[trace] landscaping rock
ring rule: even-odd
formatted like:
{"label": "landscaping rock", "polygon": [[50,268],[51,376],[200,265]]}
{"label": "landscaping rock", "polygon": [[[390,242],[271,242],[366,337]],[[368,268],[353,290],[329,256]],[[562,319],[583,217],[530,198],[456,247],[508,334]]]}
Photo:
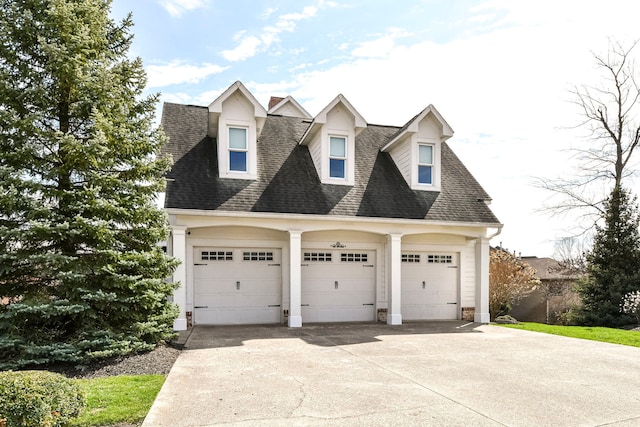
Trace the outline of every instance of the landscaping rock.
{"label": "landscaping rock", "polygon": [[514,317],[507,315],[503,315],[505,316],[498,316],[494,321],[494,323],[501,324],[518,324],[521,323],[514,318]]}

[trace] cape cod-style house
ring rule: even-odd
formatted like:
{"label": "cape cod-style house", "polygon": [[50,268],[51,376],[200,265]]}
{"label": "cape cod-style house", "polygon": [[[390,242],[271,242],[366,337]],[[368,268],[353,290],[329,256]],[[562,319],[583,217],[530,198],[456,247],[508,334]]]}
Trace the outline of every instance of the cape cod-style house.
{"label": "cape cod-style house", "polygon": [[165,205],[172,229],[167,251],[182,261],[172,277],[181,284],[173,296],[181,312],[173,327],[182,331],[192,324],[249,324],[282,323],[294,328],[310,322],[383,321],[396,326],[407,320],[464,319],[484,323],[489,321],[489,239],[503,227],[488,206],[490,198],[446,143],[454,131],[432,104],[401,126],[370,125],[344,96],[339,95],[313,117],[294,98],[272,98],[267,111],[241,82],[236,82],[206,107],[164,103],[162,125],[169,138],[164,152],[172,155],[175,163],[167,176]]}

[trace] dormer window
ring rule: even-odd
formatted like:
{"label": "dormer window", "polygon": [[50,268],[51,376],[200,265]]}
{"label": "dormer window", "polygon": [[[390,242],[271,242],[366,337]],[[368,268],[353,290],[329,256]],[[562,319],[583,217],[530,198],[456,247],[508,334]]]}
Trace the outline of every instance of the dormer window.
{"label": "dormer window", "polygon": [[380,151],[389,153],[410,188],[414,190],[439,192],[442,188],[442,144],[453,135],[453,131],[435,108],[431,104],[419,114],[413,118],[398,131]]}
{"label": "dormer window", "polygon": [[321,183],[325,184],[351,186],[355,185],[356,159],[356,136],[367,127],[367,123],[343,96],[339,95],[315,117],[301,138],[300,144],[308,146],[309,151]]}
{"label": "dormer window", "polygon": [[267,117],[267,112],[241,82],[236,82],[208,106],[209,113],[208,136],[215,140],[217,151],[218,173],[220,178],[255,180],[258,176],[257,142]]}
{"label": "dormer window", "polygon": [[248,172],[247,156],[248,152],[247,133],[247,128],[229,127],[229,170],[235,172]]}
{"label": "dormer window", "polygon": [[425,144],[419,144],[418,149],[418,183],[424,185],[433,185],[434,153],[434,146]]}
{"label": "dormer window", "polygon": [[346,176],[347,150],[347,142],[346,137],[330,136],[330,147],[329,160],[330,178],[344,179]]}

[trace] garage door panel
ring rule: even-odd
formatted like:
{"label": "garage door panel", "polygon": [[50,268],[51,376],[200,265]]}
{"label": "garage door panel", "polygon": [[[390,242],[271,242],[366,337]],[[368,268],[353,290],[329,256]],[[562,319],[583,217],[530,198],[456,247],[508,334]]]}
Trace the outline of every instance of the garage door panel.
{"label": "garage door panel", "polygon": [[270,310],[257,310],[237,308],[232,309],[223,309],[218,309],[214,310],[208,309],[196,311],[199,319],[198,324],[226,325],[243,324],[249,324],[274,323],[274,314],[279,315],[279,308]]}
{"label": "garage door panel", "polygon": [[375,251],[334,251],[316,252],[303,250],[302,287],[302,316],[304,322],[328,322],[369,321],[374,320],[375,313],[375,284],[376,272],[373,262],[375,258]]}
{"label": "garage door panel", "polygon": [[[240,324],[279,323],[281,316],[281,280],[280,249],[267,250],[195,248],[194,258],[199,260],[194,267],[194,321],[198,324]],[[214,254],[219,259],[206,259],[213,257],[209,254]]]}
{"label": "garage door panel", "polygon": [[413,252],[408,254],[403,253],[402,264],[402,315],[405,320],[441,320],[458,319],[458,274],[457,255],[451,253]]}
{"label": "garage door panel", "polygon": [[321,307],[315,307],[312,309],[302,306],[302,312],[305,323],[306,322],[314,323],[336,321],[337,322],[349,322],[366,321],[370,321],[371,307],[366,306],[359,309],[354,307],[337,307],[333,306]]}

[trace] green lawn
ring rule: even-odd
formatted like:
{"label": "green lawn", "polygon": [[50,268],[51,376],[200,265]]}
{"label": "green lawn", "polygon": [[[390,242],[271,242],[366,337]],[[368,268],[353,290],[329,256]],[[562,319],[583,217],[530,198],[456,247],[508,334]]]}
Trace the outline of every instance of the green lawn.
{"label": "green lawn", "polygon": [[634,331],[602,327],[565,326],[551,325],[536,323],[525,322],[515,325],[496,325],[511,328],[539,332],[570,337],[625,345],[629,346],[640,347],[640,331]]}
{"label": "green lawn", "polygon": [[141,422],[148,412],[156,396],[165,380],[165,375],[139,375],[137,376],[118,376],[90,379],[81,379],[77,380],[86,391],[88,404],[81,417],[74,421],[71,425],[87,427],[108,425],[123,422],[132,423]]}

